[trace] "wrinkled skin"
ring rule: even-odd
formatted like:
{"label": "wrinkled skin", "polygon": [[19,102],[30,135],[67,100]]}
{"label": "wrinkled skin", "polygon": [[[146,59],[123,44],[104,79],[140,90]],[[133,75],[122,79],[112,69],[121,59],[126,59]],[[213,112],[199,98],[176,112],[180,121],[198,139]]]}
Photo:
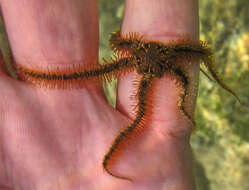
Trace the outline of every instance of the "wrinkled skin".
{"label": "wrinkled skin", "polygon": [[[136,74],[132,73],[119,80],[116,111],[107,104],[101,85],[96,83],[90,83],[84,88],[76,90],[53,90],[39,88],[10,78],[2,71],[0,77],[0,190],[91,190],[98,189],[117,190],[194,190],[194,186],[191,151],[189,143],[190,131],[189,123],[180,111],[178,105],[180,89],[171,77],[165,76],[156,82],[154,93],[152,121],[148,124],[144,133],[138,138],[136,142],[132,142],[126,153],[121,156],[112,168],[113,172],[122,175],[129,176],[134,179],[133,183],[115,178],[107,174],[102,167],[102,159],[115,137],[134,115],[132,107],[136,102],[130,98],[136,89],[132,83]],[[16,62],[25,66],[35,68],[51,66],[68,67],[70,63],[85,64],[97,63],[98,41],[97,1],[93,0],[0,0],[1,8],[13,55]],[[198,0],[159,0],[155,1],[147,0],[127,0],[125,16],[122,27],[122,33],[139,32],[148,40],[158,40],[164,42],[174,39],[186,34],[193,39],[198,39]],[[193,63],[188,69],[191,76],[191,95],[187,99],[189,110],[193,113],[199,71],[198,64]]]}

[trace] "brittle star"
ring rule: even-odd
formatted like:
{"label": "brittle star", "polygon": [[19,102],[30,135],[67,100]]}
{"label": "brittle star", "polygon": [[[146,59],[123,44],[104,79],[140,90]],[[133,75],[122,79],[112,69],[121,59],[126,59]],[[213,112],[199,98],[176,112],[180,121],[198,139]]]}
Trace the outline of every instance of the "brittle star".
{"label": "brittle star", "polygon": [[138,86],[137,97],[137,108],[136,115],[133,121],[116,136],[109,150],[104,157],[103,162],[103,166],[107,173],[117,178],[122,179],[131,180],[130,178],[117,175],[112,172],[108,167],[114,155],[120,148],[120,147],[133,132],[139,128],[143,128],[145,124],[145,116],[148,117],[149,115],[147,107],[148,105],[148,95],[153,85],[153,79],[163,77],[166,73],[177,77],[183,89],[183,93],[181,97],[180,109],[193,126],[195,125],[195,121],[185,109],[184,106],[185,98],[188,94],[189,78],[186,72],[183,68],[181,64],[177,63],[183,59],[188,60],[185,62],[196,61],[200,61],[207,69],[211,75],[207,74],[205,70],[201,69],[202,72],[209,78],[217,82],[222,87],[234,96],[240,101],[238,97],[222,80],[215,70],[213,63],[213,55],[210,47],[203,41],[192,41],[185,39],[180,40],[166,44],[156,41],[143,40],[142,37],[135,33],[125,36],[121,36],[120,31],[112,33],[110,40],[111,49],[118,55],[109,62],[105,60],[106,64],[98,66],[94,68],[86,68],[75,71],[74,70],[65,72],[58,70],[45,72],[37,71],[18,65],[16,66],[19,79],[31,82],[37,85],[55,88],[75,88],[84,86],[86,81],[93,79],[100,79],[108,82],[113,77],[118,77],[124,73],[130,72],[135,70],[137,74],[141,76],[141,79]]}

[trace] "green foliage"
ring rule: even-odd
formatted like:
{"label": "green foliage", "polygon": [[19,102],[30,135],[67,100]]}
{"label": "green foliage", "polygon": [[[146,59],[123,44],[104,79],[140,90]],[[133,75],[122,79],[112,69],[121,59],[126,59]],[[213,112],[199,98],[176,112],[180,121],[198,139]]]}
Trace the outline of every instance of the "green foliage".
{"label": "green foliage", "polygon": [[192,143],[196,157],[204,166],[207,176],[211,183],[211,189],[242,190],[249,189],[248,173],[249,171],[249,110],[249,88],[249,30],[248,23],[249,1],[245,0],[236,1],[214,0],[201,0],[200,5],[201,33],[201,38],[207,40],[212,46],[214,50],[216,67],[221,74],[227,84],[229,84],[240,97],[244,105],[240,105],[231,95],[216,85],[215,86],[203,77],[200,80],[200,84],[197,111],[197,118],[199,126],[199,130],[192,138]]}

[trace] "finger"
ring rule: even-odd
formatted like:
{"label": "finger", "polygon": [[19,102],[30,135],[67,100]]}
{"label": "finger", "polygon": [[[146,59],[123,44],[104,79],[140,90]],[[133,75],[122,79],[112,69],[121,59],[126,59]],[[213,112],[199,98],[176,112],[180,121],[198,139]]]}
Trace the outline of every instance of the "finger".
{"label": "finger", "polygon": [[8,36],[14,59],[16,64],[31,70],[34,70],[53,73],[54,72],[67,73],[67,72],[90,66],[97,65],[98,55],[98,25],[97,0],[75,0],[71,1],[65,0],[38,0],[34,1],[26,0],[18,0],[6,1],[2,0],[1,3],[2,10]]}
{"label": "finger", "polygon": [[[173,0],[159,0],[155,1],[145,0],[127,0],[125,14],[121,32],[123,36],[134,32],[141,34],[145,40],[156,40],[164,43],[181,38],[186,35],[193,40],[197,40],[199,32],[198,27],[198,0],[181,0],[177,1]],[[168,74],[162,78],[155,80],[155,84],[153,88],[153,93],[155,97],[153,100],[153,108],[157,108],[153,112],[153,120],[172,122],[172,117],[176,123],[179,118],[179,108],[178,103],[181,89],[177,85],[175,81]],[[133,117],[132,107],[136,104],[136,100],[129,97],[137,90],[133,83],[133,82],[136,77],[135,71],[126,77],[119,80],[118,88],[117,109],[129,116]],[[184,101],[188,102],[187,111],[193,113],[197,89],[199,66],[198,64],[193,64],[186,70],[189,70],[188,74],[190,79],[189,90],[188,89],[190,96]]]}

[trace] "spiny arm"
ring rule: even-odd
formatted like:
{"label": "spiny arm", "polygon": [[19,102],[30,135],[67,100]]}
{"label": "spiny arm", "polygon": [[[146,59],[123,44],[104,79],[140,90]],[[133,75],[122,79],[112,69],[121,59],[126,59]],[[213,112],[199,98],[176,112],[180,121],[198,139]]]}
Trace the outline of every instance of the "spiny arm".
{"label": "spiny arm", "polygon": [[192,118],[190,114],[186,111],[184,107],[185,99],[188,94],[189,79],[188,78],[180,68],[172,68],[171,72],[176,76],[179,77],[183,88],[183,93],[181,98],[180,105],[179,105],[182,112],[191,123],[192,125],[193,130],[196,126],[195,120]]}
{"label": "spiny arm", "polygon": [[[100,79],[101,80],[108,81],[112,79],[112,77],[117,77],[121,74],[132,71],[134,68],[134,66],[129,58],[121,58],[117,59],[112,59],[111,62],[104,65],[100,65],[95,68],[83,69],[80,72],[78,69],[70,71],[64,71],[57,69],[57,71],[52,71],[42,72],[26,68],[20,65],[17,65],[17,71],[18,75],[21,80],[44,86],[54,86],[57,88],[67,88],[68,85],[72,88],[76,87],[81,87],[86,80],[92,80],[90,79],[96,80]],[[74,85],[75,82],[78,85]]]}
{"label": "spiny arm", "polygon": [[230,93],[237,99],[240,104],[241,104],[241,101],[237,94],[228,86],[226,84],[216,71],[214,67],[213,60],[212,62],[211,58],[207,58],[209,59],[204,59],[203,62],[206,67],[211,74],[214,80],[224,89]]}
{"label": "spiny arm", "polygon": [[210,76],[209,75],[204,69],[200,67],[200,70],[210,81],[215,82],[213,78]]}
{"label": "spiny arm", "polygon": [[135,33],[131,33],[127,35],[123,36],[121,36],[121,32],[119,30],[117,31],[112,33],[110,37],[109,43],[112,50],[117,53],[118,52],[125,52],[130,50],[132,45],[137,42],[137,43],[141,43],[142,37],[138,35],[140,34]]}
{"label": "spiny arm", "polygon": [[117,178],[132,181],[131,179],[127,177],[119,176],[111,172],[109,168],[110,162],[115,153],[119,150],[121,145],[125,142],[131,133],[135,132],[135,131],[138,127],[142,128],[144,124],[143,120],[146,113],[146,109],[148,96],[148,92],[151,85],[152,80],[152,76],[146,76],[145,74],[141,80],[138,89],[137,97],[138,95],[138,109],[137,111],[135,120],[127,127],[122,131],[120,133],[116,138],[113,143],[111,147],[105,156],[103,162],[103,166],[107,173]]}
{"label": "spiny arm", "polygon": [[[162,49],[163,53],[169,50],[170,49],[171,51],[174,50],[174,55],[182,57],[191,60],[191,59],[195,59],[203,61],[204,65],[208,70],[210,73],[213,79],[223,88],[230,93],[241,103],[240,99],[237,95],[230,87],[226,85],[222,79],[216,71],[213,62],[213,54],[211,48],[205,43],[201,41],[197,42],[186,42],[183,44],[176,44],[168,46]],[[209,75],[202,69],[201,68],[201,72],[210,79],[211,79]]]}

